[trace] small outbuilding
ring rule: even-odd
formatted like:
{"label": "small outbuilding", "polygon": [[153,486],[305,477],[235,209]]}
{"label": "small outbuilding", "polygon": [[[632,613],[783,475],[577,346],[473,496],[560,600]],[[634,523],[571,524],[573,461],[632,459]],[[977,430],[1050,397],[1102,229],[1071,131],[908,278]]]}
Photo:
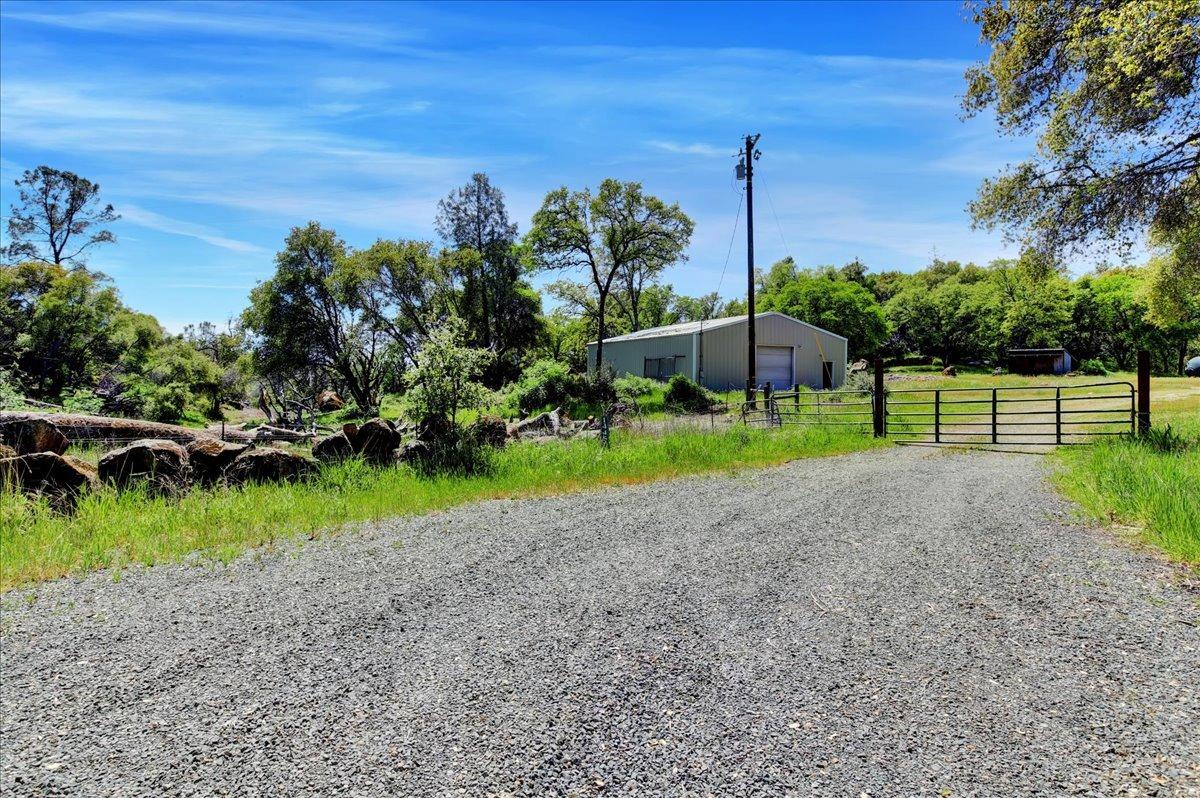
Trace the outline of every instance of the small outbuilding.
{"label": "small outbuilding", "polygon": [[1009,349],[1007,353],[1009,370],[1013,374],[1033,375],[1050,374],[1061,375],[1066,374],[1074,368],[1074,362],[1070,353],[1065,348],[1030,348],[1028,349]]}
{"label": "small outbuilding", "polygon": [[[663,326],[605,339],[604,358],[618,376],[629,374],[664,380],[677,373],[681,373],[712,390],[724,391],[744,388],[747,377],[748,339],[748,316],[733,317]],[[756,379],[760,387],[769,381],[777,390],[787,390],[796,383],[818,389],[839,388],[845,381],[848,351],[846,338],[778,312],[756,313]],[[596,365],[596,341],[588,345],[588,372],[594,372]]]}

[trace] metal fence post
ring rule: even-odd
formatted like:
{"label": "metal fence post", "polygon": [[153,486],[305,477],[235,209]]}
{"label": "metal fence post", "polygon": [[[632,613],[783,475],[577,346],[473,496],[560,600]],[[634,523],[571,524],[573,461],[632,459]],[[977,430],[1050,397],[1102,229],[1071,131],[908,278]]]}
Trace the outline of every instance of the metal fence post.
{"label": "metal fence post", "polygon": [[1061,387],[1056,387],[1055,406],[1056,445],[1061,445],[1062,441],[1062,422]]}
{"label": "metal fence post", "polygon": [[799,412],[800,404],[799,400],[800,384],[795,382],[793,385],[794,398],[793,396],[795,411],[798,415]]}
{"label": "metal fence post", "polygon": [[1146,434],[1150,430],[1151,424],[1150,389],[1150,359],[1149,352],[1145,350],[1140,350],[1137,355],[1137,434]]}
{"label": "metal fence post", "polygon": [[876,357],[874,363],[874,381],[872,410],[873,414],[873,433],[875,437],[882,437],[886,436],[885,423],[884,365],[882,357]]}
{"label": "metal fence post", "polygon": [[940,443],[940,406],[941,402],[940,395],[940,390],[935,389],[935,406],[934,410],[935,432],[935,443]]}
{"label": "metal fence post", "polygon": [[998,443],[998,428],[997,424],[998,418],[997,406],[998,402],[997,393],[997,388],[992,388],[991,415],[992,437],[992,444]]}

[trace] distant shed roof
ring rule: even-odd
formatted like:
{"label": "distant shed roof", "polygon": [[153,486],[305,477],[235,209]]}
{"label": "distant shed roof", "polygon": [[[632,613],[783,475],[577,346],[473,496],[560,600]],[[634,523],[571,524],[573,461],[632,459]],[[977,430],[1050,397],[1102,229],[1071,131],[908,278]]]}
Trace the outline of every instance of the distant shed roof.
{"label": "distant shed roof", "polygon": [[[747,314],[736,316],[713,319],[701,322],[688,322],[645,329],[636,332],[604,339],[605,343],[632,341],[691,334],[746,322],[748,318]],[[845,337],[778,312],[771,311],[755,315],[760,316],[779,316],[818,331],[846,341]],[[589,346],[597,341],[588,341]]]}

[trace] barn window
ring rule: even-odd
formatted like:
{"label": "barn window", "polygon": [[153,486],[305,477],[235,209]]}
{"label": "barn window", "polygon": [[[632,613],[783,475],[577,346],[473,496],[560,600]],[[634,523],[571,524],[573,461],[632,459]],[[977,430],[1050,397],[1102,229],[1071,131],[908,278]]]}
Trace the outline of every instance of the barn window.
{"label": "barn window", "polygon": [[677,372],[677,361],[685,356],[682,355],[675,355],[671,356],[648,358],[644,358],[644,369],[643,376],[653,379],[660,380],[665,380]]}

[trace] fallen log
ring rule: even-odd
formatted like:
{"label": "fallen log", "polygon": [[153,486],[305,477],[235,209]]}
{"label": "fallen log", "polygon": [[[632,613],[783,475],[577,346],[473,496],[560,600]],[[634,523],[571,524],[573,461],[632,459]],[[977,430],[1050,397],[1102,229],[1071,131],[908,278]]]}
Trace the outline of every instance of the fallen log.
{"label": "fallen log", "polygon": [[141,439],[171,440],[180,443],[186,443],[201,438],[219,438],[219,431],[184,427],[176,425],[133,419],[65,413],[45,413],[14,411],[0,411],[0,421],[42,419],[52,422],[72,443],[83,443],[92,442],[118,445]]}

